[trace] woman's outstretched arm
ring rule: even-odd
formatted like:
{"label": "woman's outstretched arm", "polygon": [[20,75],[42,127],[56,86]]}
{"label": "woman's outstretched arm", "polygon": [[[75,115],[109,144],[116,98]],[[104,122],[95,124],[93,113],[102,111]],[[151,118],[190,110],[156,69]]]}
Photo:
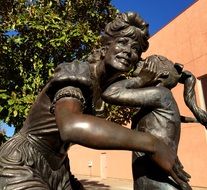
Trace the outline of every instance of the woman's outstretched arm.
{"label": "woman's outstretched arm", "polygon": [[70,142],[82,145],[90,148],[101,149],[108,149],[142,151],[150,154],[153,161],[155,162],[173,178],[183,189],[188,190],[191,188],[185,182],[189,180],[189,175],[184,172],[182,167],[178,161],[176,153],[168,146],[151,135],[146,133],[132,131],[119,125],[94,116],[82,114],[81,108],[81,104],[78,100],[74,98],[70,98],[66,97],[61,99],[56,102],[55,109],[55,114],[56,120],[58,127],[62,140],[66,142]]}

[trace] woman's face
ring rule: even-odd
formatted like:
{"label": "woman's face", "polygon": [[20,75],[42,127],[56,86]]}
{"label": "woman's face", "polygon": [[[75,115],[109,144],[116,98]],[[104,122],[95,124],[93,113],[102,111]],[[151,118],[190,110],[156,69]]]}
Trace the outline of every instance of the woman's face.
{"label": "woman's face", "polygon": [[113,41],[110,44],[107,50],[104,58],[103,61],[105,65],[105,66],[109,66],[118,71],[121,71],[126,72],[131,70],[136,63],[140,58],[141,54],[140,50],[139,45],[137,42],[132,39],[128,37],[121,37],[117,38]]}

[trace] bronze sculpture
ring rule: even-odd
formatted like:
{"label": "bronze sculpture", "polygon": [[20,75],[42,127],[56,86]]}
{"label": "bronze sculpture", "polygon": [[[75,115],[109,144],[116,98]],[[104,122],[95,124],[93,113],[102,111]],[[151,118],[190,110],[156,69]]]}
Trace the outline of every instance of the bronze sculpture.
{"label": "bronze sculpture", "polygon": [[122,74],[134,68],[136,63],[141,59],[141,55],[148,47],[148,26],[136,13],[121,14],[113,21],[107,25],[103,37],[103,45],[92,57],[91,62],[96,61],[95,65],[85,62],[80,64],[77,60],[71,63],[62,63],[56,68],[54,76],[48,83],[37,98],[24,124],[23,128],[0,148],[0,189],[55,189],[82,189],[79,183],[72,180],[66,151],[72,142],[88,147],[98,149],[118,149],[138,151],[142,151],[151,154],[151,159],[155,162],[172,177],[180,185],[182,189],[188,189],[186,183],[189,177],[183,170],[178,160],[175,152],[167,145],[152,135],[140,132],[134,132],[116,124],[94,116],[96,105],[99,99],[99,95],[111,84],[116,81],[121,79]]}
{"label": "bronze sculpture", "polygon": [[[134,72],[134,78],[123,80],[113,84],[103,93],[102,97],[107,101],[118,105],[137,106],[141,108],[134,116],[132,120],[132,130],[149,133],[157,137],[170,146],[177,152],[180,135],[180,131],[181,119],[179,110],[176,102],[170,90],[176,86],[179,82],[184,84],[184,97],[186,104],[191,110],[198,121],[206,127],[207,125],[207,113],[198,107],[196,101],[194,88],[196,79],[189,71],[183,71],[183,66],[179,64],[175,64],[163,56],[153,55],[139,62],[137,68]],[[152,162],[148,154],[141,152],[133,152],[132,170],[134,182],[134,190],[141,190],[148,189],[173,190],[180,189],[180,187]]]}

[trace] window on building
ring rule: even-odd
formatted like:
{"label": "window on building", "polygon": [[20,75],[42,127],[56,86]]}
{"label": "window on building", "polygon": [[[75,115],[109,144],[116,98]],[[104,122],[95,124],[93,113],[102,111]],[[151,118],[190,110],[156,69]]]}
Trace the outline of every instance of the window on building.
{"label": "window on building", "polygon": [[201,105],[206,111],[207,107],[207,74],[205,75],[204,75],[198,78],[200,85],[200,96],[201,104],[203,105]]}

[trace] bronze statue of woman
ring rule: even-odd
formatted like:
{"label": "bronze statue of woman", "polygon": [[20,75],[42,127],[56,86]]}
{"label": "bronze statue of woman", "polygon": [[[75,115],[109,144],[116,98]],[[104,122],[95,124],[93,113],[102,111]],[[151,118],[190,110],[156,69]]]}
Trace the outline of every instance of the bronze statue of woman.
{"label": "bronze statue of woman", "polygon": [[[73,189],[77,190],[82,188],[79,184],[73,181],[71,176],[67,154],[68,147],[73,143],[96,149],[108,149],[142,151],[153,156],[150,158],[171,176],[185,190],[188,177],[181,167],[176,154],[170,147],[151,134],[140,132],[135,132],[95,116],[95,111],[96,105],[102,90],[106,89],[112,83],[120,79],[122,74],[130,71],[140,59],[142,54],[148,47],[148,25],[136,13],[124,13],[117,16],[113,21],[106,25],[105,32],[103,36],[103,46],[92,55],[90,56],[98,62],[95,64],[91,64],[87,61],[81,63],[77,60],[73,62],[60,64],[55,70],[55,74],[40,93],[33,105],[21,130],[17,134],[0,147],[0,189],[16,189],[21,190],[25,189],[52,190],[60,189],[65,190]],[[174,171],[175,166],[180,168]]]}

